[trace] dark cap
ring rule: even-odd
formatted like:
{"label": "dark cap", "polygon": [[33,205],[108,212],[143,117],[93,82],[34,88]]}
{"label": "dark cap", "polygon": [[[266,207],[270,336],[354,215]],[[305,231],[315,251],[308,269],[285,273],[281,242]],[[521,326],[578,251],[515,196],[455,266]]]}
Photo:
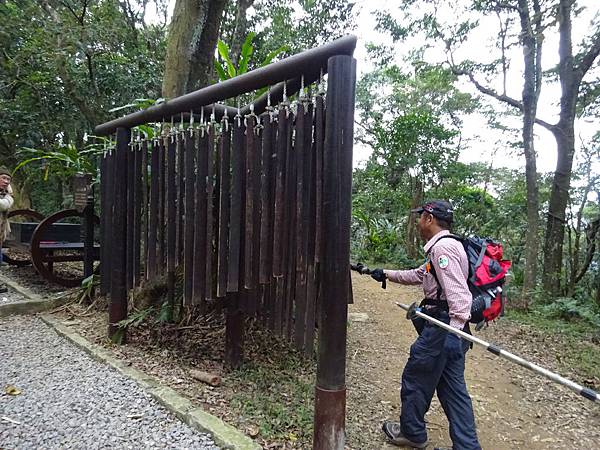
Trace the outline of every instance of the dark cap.
{"label": "dark cap", "polygon": [[0,166],[0,175],[7,175],[11,177],[12,179],[12,173],[4,166]]}
{"label": "dark cap", "polygon": [[418,208],[412,210],[410,212],[419,213],[427,212],[431,214],[435,217],[450,223],[453,221],[453,209],[451,203],[447,201],[443,200],[430,200]]}

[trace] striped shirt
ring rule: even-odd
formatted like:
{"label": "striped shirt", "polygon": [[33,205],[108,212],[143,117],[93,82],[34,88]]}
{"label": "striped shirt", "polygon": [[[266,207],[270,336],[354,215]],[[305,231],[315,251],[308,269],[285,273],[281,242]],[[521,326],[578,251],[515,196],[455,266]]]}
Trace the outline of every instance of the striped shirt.
{"label": "striped shirt", "polygon": [[[430,254],[428,259],[434,268],[441,287],[441,299],[448,302],[450,321],[450,326],[461,330],[470,318],[470,313],[472,301],[472,296],[467,285],[468,269],[468,260],[465,252],[462,243],[454,239],[447,238],[439,240],[443,236],[451,233],[447,230],[442,230],[430,239],[424,247],[425,252]],[[390,281],[407,285],[418,285],[422,284],[425,298],[433,299],[437,298],[438,285],[432,273],[427,271],[427,263],[415,269],[407,270],[384,270]]]}

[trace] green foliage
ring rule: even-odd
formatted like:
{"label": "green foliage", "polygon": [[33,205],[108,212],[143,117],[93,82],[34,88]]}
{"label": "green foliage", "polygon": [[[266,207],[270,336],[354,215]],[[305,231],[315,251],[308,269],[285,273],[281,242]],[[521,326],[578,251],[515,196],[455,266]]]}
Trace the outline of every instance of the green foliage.
{"label": "green foliage", "polygon": [[18,157],[22,158],[13,171],[16,173],[25,166],[38,162],[42,163],[44,170],[44,180],[47,180],[50,172],[65,180],[78,173],[82,173],[92,175],[96,175],[96,168],[93,162],[92,158],[101,154],[104,150],[101,144],[88,144],[84,150],[79,151],[74,144],[70,143],[64,145],[57,144],[56,150],[51,151],[47,150],[30,148],[21,148],[17,153]]}
{"label": "green foliage", "polygon": [[[254,52],[254,46],[252,43],[255,37],[255,33],[251,31],[246,38],[241,50],[238,66],[237,69],[233,63],[228,45],[223,40],[219,39],[217,44],[217,48],[219,57],[215,59],[215,67],[220,80],[223,81],[248,72],[249,67],[252,67],[251,62],[251,57]],[[254,67],[262,67],[271,63],[277,57],[285,53],[289,49],[285,44],[268,53],[262,62]]]}
{"label": "green foliage", "polygon": [[[286,348],[284,343],[277,341],[271,336],[264,335],[256,350],[262,349],[261,355],[255,354],[241,368],[230,373],[227,382],[235,386],[238,393],[232,398],[231,406],[248,420],[258,425],[260,437],[268,440],[294,442],[302,444],[299,448],[307,448],[312,437],[314,385],[314,363],[297,353]],[[273,351],[274,346],[277,350]]]}
{"label": "green foliage", "polygon": [[[344,0],[255,0],[247,15],[247,33],[254,33],[252,59],[247,70],[251,70],[268,61],[273,60],[276,55],[287,56],[324,44],[351,31],[354,27],[356,16],[356,7],[355,2]],[[231,44],[236,24],[235,19],[237,2],[230,2],[222,28],[221,39],[226,43]]]}
{"label": "green foliage", "polygon": [[64,3],[9,0],[0,4],[0,15],[3,25],[0,35],[0,46],[3,50],[0,60],[0,109],[0,154],[5,164],[13,165],[15,150],[22,147],[56,150],[60,142],[72,143],[79,148],[83,148],[85,135],[97,124],[110,118],[109,110],[117,105],[129,104],[133,98],[158,98],[160,94],[165,29],[144,23],[142,15],[135,11],[126,12],[116,0]]}
{"label": "green foliage", "polygon": [[554,299],[552,303],[540,307],[541,312],[551,318],[564,320],[570,322],[583,320],[589,323],[589,324],[600,328],[600,312],[589,306],[589,303],[583,303],[574,298],[561,297]]}
{"label": "green foliage", "polygon": [[154,320],[149,321],[154,324],[159,324],[166,323],[168,320],[170,307],[168,303],[164,301],[159,308],[152,306],[129,313],[127,318],[118,322],[116,331],[111,339],[115,344],[121,344],[125,335],[126,330],[130,327],[139,327],[148,322],[151,317],[155,316]]}
{"label": "green foliage", "polygon": [[76,301],[80,303],[87,301],[92,298],[92,294],[93,294],[96,287],[99,286],[99,275],[93,274],[82,281],[81,286],[76,293]]}

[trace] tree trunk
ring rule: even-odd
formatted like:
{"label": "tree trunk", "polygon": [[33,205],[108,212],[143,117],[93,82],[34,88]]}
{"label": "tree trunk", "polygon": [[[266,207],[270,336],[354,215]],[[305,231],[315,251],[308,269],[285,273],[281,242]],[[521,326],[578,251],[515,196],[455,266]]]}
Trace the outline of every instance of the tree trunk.
{"label": "tree trunk", "polygon": [[[541,40],[539,35],[535,35],[529,13],[529,6],[527,0],[519,0],[522,47],[524,62],[524,81],[522,94],[523,114],[523,123],[522,132],[525,161],[527,200],[527,225],[524,277],[522,296],[526,305],[536,285],[537,273],[537,262],[539,243],[538,237],[539,217],[539,200],[537,178],[536,155],[534,145],[534,127],[541,84]],[[534,1],[534,8],[537,9],[537,2]]]}
{"label": "tree trunk", "polygon": [[596,32],[591,38],[592,45],[582,57],[577,58],[578,62],[576,67],[572,47],[572,31],[571,16],[572,0],[561,0],[558,9],[559,37],[559,77],[561,85],[560,118],[558,123],[552,130],[557,143],[557,165],[553,180],[550,197],[544,247],[544,257],[543,286],[548,295],[555,296],[560,293],[560,277],[562,266],[562,258],[566,207],[568,202],[573,160],[575,151],[574,124],[576,113],[577,98],[582,79],[589,69],[600,52],[600,33]]}
{"label": "tree trunk", "polygon": [[[418,236],[416,227],[417,219],[414,214],[410,214],[407,222],[406,245],[407,253],[410,258],[417,258],[418,254],[417,245]],[[413,189],[410,209],[414,209],[420,206],[423,202],[423,197],[424,195],[422,182],[415,178]]]}
{"label": "tree trunk", "polygon": [[181,95],[208,84],[209,76],[213,69],[212,61],[217,40],[224,7],[227,0],[176,0],[168,36],[162,92],[164,97],[173,98]]}

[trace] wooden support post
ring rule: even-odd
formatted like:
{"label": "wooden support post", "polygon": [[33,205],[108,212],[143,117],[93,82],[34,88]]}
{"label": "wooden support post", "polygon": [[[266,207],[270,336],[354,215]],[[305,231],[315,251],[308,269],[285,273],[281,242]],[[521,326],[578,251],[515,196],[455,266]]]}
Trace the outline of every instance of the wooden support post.
{"label": "wooden support post", "polygon": [[[112,338],[118,329],[117,323],[127,317],[127,298],[126,275],[126,217],[127,195],[127,155],[131,133],[129,129],[117,128],[117,141],[114,158],[114,192],[113,199],[114,211],[112,225],[111,246],[112,258],[111,291],[109,309],[108,337]],[[124,332],[121,344],[127,340]]]}
{"label": "wooden support post", "polygon": [[328,60],[328,84],[326,118],[326,129],[323,166],[323,202],[322,235],[328,237],[322,241],[322,287],[323,299],[319,306],[319,331],[317,377],[313,445],[314,450],[343,450],[345,442],[345,409],[346,397],[345,376],[347,321],[347,311],[350,292],[348,281],[349,274],[352,166],[353,122],[356,68],[356,61],[351,56],[335,56]]}

